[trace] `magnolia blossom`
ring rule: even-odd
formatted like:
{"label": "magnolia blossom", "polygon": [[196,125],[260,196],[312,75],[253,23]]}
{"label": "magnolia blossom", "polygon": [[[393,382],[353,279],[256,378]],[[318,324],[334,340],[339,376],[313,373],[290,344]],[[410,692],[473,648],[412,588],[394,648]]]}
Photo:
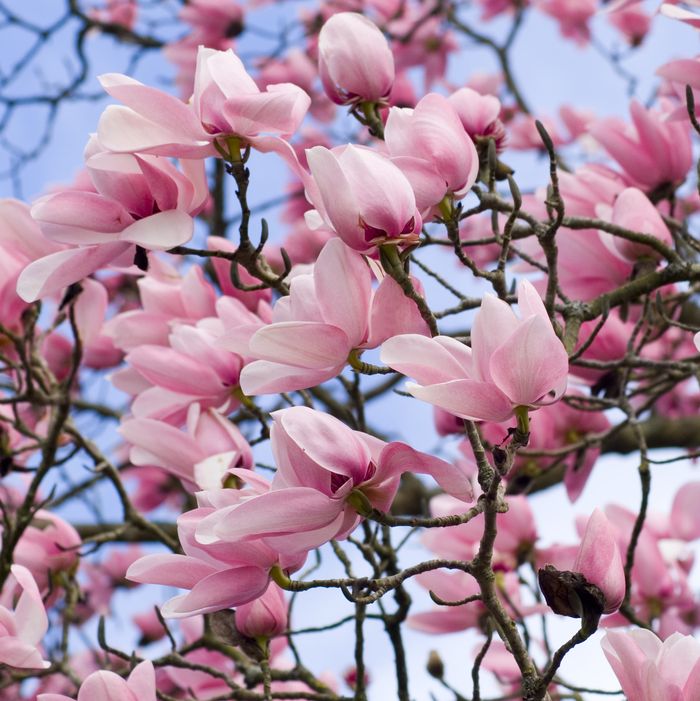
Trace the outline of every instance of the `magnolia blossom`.
{"label": "magnolia blossom", "polygon": [[694,701],[700,697],[700,642],[692,636],[675,633],[662,642],[653,632],[642,628],[636,628],[630,631],[609,631],[600,643],[629,701]]}
{"label": "magnolia blossom", "polygon": [[448,99],[454,108],[465,130],[476,144],[481,140],[494,139],[497,151],[502,151],[505,146],[506,136],[506,130],[500,118],[501,110],[501,104],[499,99],[493,95],[482,94],[469,87],[463,87],[450,95]]}
{"label": "magnolia blossom", "polygon": [[297,275],[291,283],[289,296],[278,301],[273,310],[272,323],[261,327],[250,325],[233,327],[218,341],[223,347],[256,360],[244,366],[240,378],[241,388],[246,395],[253,395],[295,390],[316,385],[338,375],[348,363],[349,355],[356,349],[374,348],[392,334],[410,332],[427,334],[428,330],[413,301],[407,298],[392,278],[385,276],[376,291],[372,291],[370,270],[363,256],[349,248],[335,237],[326,243],[311,273]]}
{"label": "magnolia blossom", "polygon": [[472,490],[468,477],[458,468],[440,459],[414,450],[403,442],[386,443],[359,431],[354,431],[335,418],[302,406],[273,412],[274,423],[271,430],[272,449],[278,468],[269,491],[240,503],[216,511],[199,525],[196,538],[203,544],[220,542],[263,543],[282,552],[291,553],[307,551],[335,538],[345,538],[361,521],[360,513],[368,506],[384,511],[388,510],[398,489],[401,475],[405,472],[430,474],[445,491],[462,500],[471,500]]}
{"label": "magnolia blossom", "polygon": [[416,198],[410,182],[398,167],[387,158],[367,148],[348,145],[330,150],[320,146],[307,150],[308,163],[313,179],[307,182],[307,196],[317,210],[316,221],[307,214],[307,223],[313,228],[318,228],[320,216],[348,246],[362,252],[369,252],[384,244],[411,244],[417,242],[423,222],[416,206]]}
{"label": "magnolia blossom", "polygon": [[126,267],[138,260],[137,249],[164,250],[184,243],[191,238],[194,228],[193,217],[203,209],[208,197],[208,190],[203,162],[182,160],[180,171],[166,159],[153,156],[107,153],[92,139],[88,146],[86,165],[94,190],[67,189],[39,198],[30,211],[48,240],[72,246],[51,254],[32,263],[21,273],[17,285],[18,295],[29,302],[58,291],[109,264]]}
{"label": "magnolia blossom", "polygon": [[[98,138],[105,147],[116,152],[137,152],[188,158],[201,158],[217,154],[216,145],[228,152],[230,138],[263,150],[281,150],[286,153],[289,149],[276,138],[268,136],[289,135],[296,131],[308,108],[310,99],[304,91],[292,84],[269,85],[262,93],[233,50],[221,51],[199,47],[194,92],[189,104],[122,74],[106,74],[100,77],[103,88],[113,97],[123,102],[125,106],[111,105],[102,114],[98,127]],[[227,153],[231,158],[236,158],[235,153]]]}
{"label": "magnolia blossom", "polygon": [[[80,687],[76,701],[156,701],[156,685],[155,670],[151,661],[144,661],[135,667],[126,680],[111,671],[97,671],[87,677]],[[45,693],[38,696],[37,701],[74,701],[69,697],[62,694]]]}
{"label": "magnolia blossom", "polygon": [[664,114],[656,110],[647,110],[639,103],[633,100],[630,105],[632,126],[617,118],[604,119],[592,125],[590,133],[622,168],[629,183],[649,190],[662,185],[678,184],[684,181],[692,164],[692,151],[689,130],[686,122],[664,121]]}
{"label": "magnolia blossom", "polygon": [[318,40],[319,72],[326,93],[333,102],[343,105],[364,102],[384,102],[389,97],[394,79],[394,59],[386,39],[379,29],[368,19],[361,14],[350,12],[342,12],[332,16],[321,29]]}
{"label": "magnolia blossom", "polygon": [[466,195],[476,179],[479,167],[479,161],[475,146],[465,131],[453,105],[447,98],[435,93],[430,93],[420,100],[413,110],[394,107],[390,110],[385,129],[385,141],[392,159],[409,179],[415,192],[418,207],[421,211],[439,203],[446,196],[459,200]]}
{"label": "magnolia blossom", "polygon": [[7,580],[0,596],[0,664],[17,668],[45,668],[51,666],[48,661],[43,660],[39,645],[48,628],[48,619],[38,587],[29,570],[20,565],[12,565],[11,570],[11,577]]}
{"label": "magnolia blossom", "polygon": [[517,407],[535,408],[558,400],[567,388],[568,356],[561,342],[555,334],[541,299],[531,284],[523,279],[518,286],[518,303],[522,318],[517,317],[507,303],[489,294],[485,295],[471,331],[471,348],[450,337],[440,336],[429,338],[408,334],[390,339],[383,344],[381,356],[384,363],[418,381],[405,386],[410,394],[463,418],[477,420],[502,421],[512,416]]}
{"label": "magnolia blossom", "polygon": [[264,594],[251,602],[237,607],[235,619],[236,630],[250,638],[272,638],[280,635],[286,630],[288,621],[288,606],[282,589],[272,582]]}
{"label": "magnolia blossom", "polygon": [[589,583],[598,587],[603,594],[605,601],[603,613],[611,613],[619,608],[625,595],[625,577],[623,565],[614,530],[602,511],[596,508],[588,521],[579,549],[572,567],[572,571],[581,573]]}
{"label": "magnolia blossom", "polygon": [[198,508],[184,514],[178,518],[178,535],[184,554],[158,554],[148,555],[133,563],[127,572],[127,578],[136,582],[168,585],[190,590],[167,601],[160,609],[164,616],[177,618],[212,612],[248,603],[263,595],[270,584],[272,570],[276,568],[287,573],[297,571],[303,564],[307,555],[306,550],[284,553],[260,539],[244,543],[227,541],[214,538],[202,538],[196,534],[214,517],[240,504],[245,505],[269,490],[270,484],[251,470],[229,468],[228,473],[244,485],[241,489],[218,488],[197,494]]}
{"label": "magnolia blossom", "polygon": [[[626,188],[617,197],[610,213],[611,222],[626,229],[652,236],[668,246],[673,246],[673,240],[670,233],[658,211],[642,191],[636,188]],[[633,262],[643,259],[659,260],[660,253],[646,244],[625,239],[616,236],[604,238],[604,242],[612,244],[613,250],[624,259]]]}

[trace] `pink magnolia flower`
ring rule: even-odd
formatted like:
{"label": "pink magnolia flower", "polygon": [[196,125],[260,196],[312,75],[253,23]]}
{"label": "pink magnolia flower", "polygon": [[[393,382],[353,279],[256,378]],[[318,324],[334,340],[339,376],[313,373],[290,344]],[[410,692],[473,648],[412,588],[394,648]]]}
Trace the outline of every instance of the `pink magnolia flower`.
{"label": "pink magnolia flower", "polygon": [[490,138],[494,140],[498,152],[505,148],[506,136],[505,127],[500,118],[501,110],[501,102],[496,96],[488,94],[481,94],[470,87],[463,87],[450,95],[448,99],[456,110],[465,130],[476,144]]}
{"label": "pink magnolia flower", "polygon": [[670,522],[671,530],[674,536],[688,541],[700,538],[700,513],[697,508],[697,504],[700,497],[700,482],[687,482],[680,488],[675,495],[670,514]]}
{"label": "pink magnolia flower", "polygon": [[[156,701],[156,687],[155,670],[151,661],[144,661],[135,667],[126,680],[113,672],[100,670],[87,677],[80,687],[76,701]],[[47,693],[38,695],[37,701],[74,701],[69,697],[61,694]]]}
{"label": "pink magnolia flower", "polygon": [[14,668],[46,668],[51,665],[48,661],[43,660],[39,645],[48,628],[48,620],[39,589],[30,571],[21,565],[16,564],[11,566],[11,575],[6,582],[0,595],[0,663]]}
{"label": "pink magnolia flower", "polygon": [[656,74],[668,81],[673,91],[678,97],[681,103],[668,117],[670,119],[687,120],[688,116],[686,101],[686,86],[691,86],[697,105],[700,100],[700,57],[689,59],[680,59],[668,62],[657,69]]}
{"label": "pink magnolia flower", "polygon": [[[200,320],[196,326],[182,324],[174,325],[168,339],[170,345],[140,345],[127,353],[126,360],[130,367],[113,375],[111,379],[115,386],[136,396],[131,408],[134,416],[167,421],[175,425],[183,423],[190,403],[197,401],[204,408],[215,408],[223,410],[238,403],[236,396],[243,359],[218,346],[218,339],[223,335],[224,319],[211,317]],[[237,324],[251,320],[256,328],[264,323],[251,313],[238,301],[223,297],[216,306],[225,313],[233,308],[232,316]]]}
{"label": "pink magnolia flower", "polygon": [[650,30],[651,26],[652,17],[644,11],[643,4],[640,0],[636,0],[632,5],[622,8],[619,11],[608,13],[608,21],[626,38],[630,45],[634,47],[640,45]]}
{"label": "pink magnolia flower", "polygon": [[365,102],[387,102],[394,80],[394,59],[386,39],[379,29],[368,19],[360,14],[352,12],[341,12],[328,19],[320,30],[318,41],[319,73],[326,93],[331,100],[337,104],[344,105]]}
{"label": "pink magnolia flower", "polygon": [[181,618],[203,613],[207,613],[245,604],[256,599],[266,591],[271,581],[271,570],[276,567],[286,572],[294,572],[302,566],[306,558],[307,550],[286,554],[260,539],[243,542],[233,542],[212,538],[204,539],[195,535],[210,518],[227,511],[239,504],[244,505],[269,490],[269,483],[252,471],[230,468],[229,473],[246,485],[243,489],[216,489],[198,493],[199,508],[184,514],[178,518],[178,535],[184,554],[158,554],[148,555],[134,563],[127,572],[127,577],[136,582],[168,585],[191,590],[168,601],[161,608],[164,616]]}
{"label": "pink magnolia flower", "polygon": [[[627,188],[618,195],[610,213],[610,218],[613,223],[632,231],[646,234],[654,237],[668,246],[673,246],[673,239],[659,212],[642,191],[636,188]],[[641,259],[651,259],[657,261],[662,256],[659,252],[642,243],[632,241],[615,236],[604,239],[612,244],[614,251],[624,259],[631,262],[637,262]]]}
{"label": "pink magnolia flower", "polygon": [[422,212],[438,204],[446,197],[458,200],[466,196],[478,176],[479,160],[474,144],[465,131],[454,107],[448,99],[436,93],[430,93],[421,99],[413,110],[394,107],[390,109],[385,129],[385,141],[392,160],[409,179],[416,195],[417,205]]}
{"label": "pink magnolia flower", "polygon": [[69,571],[77,567],[78,559],[78,549],[82,543],[81,537],[71,524],[52,512],[42,509],[37,511],[32,522],[24,531],[13,554],[14,563],[30,571],[33,579],[44,596],[53,591],[53,598],[58,596],[59,590],[53,583],[53,574],[64,571]]}
{"label": "pink magnolia flower", "polygon": [[549,15],[558,22],[562,36],[572,39],[580,46],[586,46],[590,38],[590,29],[588,25],[589,20],[594,16],[598,9],[596,0],[539,0],[536,5],[540,10]]}
{"label": "pink magnolia flower", "polygon": [[572,567],[572,571],[582,574],[588,582],[597,586],[604,595],[605,603],[603,613],[612,613],[619,608],[625,594],[625,576],[622,560],[618,546],[614,529],[602,511],[595,509],[589,519],[576,557]]}
{"label": "pink magnolia flower", "polygon": [[568,356],[561,342],[555,334],[540,297],[528,281],[522,280],[518,286],[518,303],[522,318],[517,318],[508,304],[490,294],[485,295],[472,327],[470,348],[448,336],[429,338],[413,335],[396,336],[383,343],[381,354],[383,362],[406,375],[415,378],[417,383],[407,383],[407,391],[414,396],[463,418],[478,420],[503,421],[512,416],[517,407],[535,408],[559,400],[566,388],[568,369]]}
{"label": "pink magnolia flower", "polygon": [[[374,251],[378,245],[391,244],[410,245],[418,240],[422,225],[421,217],[416,205],[416,198],[410,182],[398,167],[387,158],[367,148],[348,145],[331,150],[318,146],[308,150],[307,155],[312,180],[307,182],[307,196],[323,219],[347,245],[361,252]],[[307,222],[314,227],[307,216]]]}
{"label": "pink magnolia flower", "polygon": [[590,133],[620,166],[624,172],[630,184],[638,186],[648,191],[663,185],[678,185],[684,181],[692,164],[692,152],[690,134],[686,122],[664,121],[664,115],[656,110],[647,110],[634,99],[629,106],[633,124],[629,125],[617,118],[604,119],[592,125]]}
{"label": "pink magnolia flower", "polygon": [[629,631],[608,631],[600,644],[629,701],[693,701],[700,697],[700,642],[692,636],[675,633],[662,642],[653,632],[640,628]]}
{"label": "pink magnolia flower", "polygon": [[411,472],[431,475],[445,491],[464,501],[472,499],[470,479],[458,468],[442,460],[414,450],[403,442],[386,443],[359,431],[354,431],[335,418],[306,407],[298,406],[273,413],[274,423],[271,429],[272,450],[276,460],[277,470],[269,491],[227,508],[218,509],[198,526],[197,539],[202,543],[262,542],[281,552],[306,552],[334,538],[344,538],[359,524],[364,504],[385,511],[389,509],[398,488],[401,474]]}
{"label": "pink magnolia flower", "polygon": [[[392,46],[398,72],[417,66],[424,70],[423,91],[428,92],[431,86],[445,78],[450,54],[459,50],[459,44],[453,31],[446,29],[443,18],[438,16],[426,17],[424,10],[419,5],[406,5],[400,18],[390,22],[389,27],[393,36],[398,38]],[[408,41],[401,41],[400,37],[406,37]]]}
{"label": "pink magnolia flower", "polygon": [[109,320],[104,326],[104,332],[111,337],[119,348],[127,352],[143,345],[169,345],[169,336],[173,325],[183,323],[195,324],[202,318],[214,316],[216,312],[216,294],[212,284],[205,279],[202,269],[197,266],[191,266],[181,277],[174,269],[156,270],[152,265],[147,274],[137,280],[136,284],[139,290],[140,308],[124,311]]}
{"label": "pink magnolia flower", "polygon": [[251,602],[237,607],[235,618],[236,629],[245,636],[256,639],[263,638],[269,639],[279,636],[287,629],[288,619],[288,606],[282,589],[272,582],[264,594]]}
{"label": "pink magnolia flower", "polygon": [[17,281],[23,269],[30,263],[62,249],[61,245],[47,240],[43,235],[37,223],[30,215],[30,208],[25,203],[11,199],[1,199],[0,204],[0,217],[3,223],[0,233],[0,322],[8,328],[15,330],[19,329],[21,313],[27,308],[27,303],[16,293]]}
{"label": "pink magnolia flower", "polygon": [[228,154],[230,138],[240,140],[239,146],[249,145],[262,150],[278,149],[285,153],[290,150],[277,135],[290,135],[297,129],[308,108],[310,99],[303,90],[292,84],[271,85],[262,93],[232,50],[220,51],[199,47],[194,92],[191,103],[186,104],[179,99],[120,74],[106,74],[100,77],[103,88],[113,97],[123,102],[124,106],[113,105],[104,110],[98,126],[98,138],[105,147],[116,152],[137,152],[186,158],[201,158],[217,154],[215,143]]}
{"label": "pink magnolia flower", "polygon": [[[219,344],[246,357],[256,358],[242,369],[240,378],[241,388],[246,395],[274,393],[313,386],[338,375],[346,365],[350,354],[357,349],[375,348],[390,335],[410,331],[427,335],[428,330],[414,303],[406,297],[392,278],[384,277],[376,291],[372,291],[370,271],[363,256],[349,248],[337,238],[333,238],[324,246],[311,274],[299,274],[292,280],[289,296],[278,301],[273,310],[272,323],[265,326],[232,327],[220,340]],[[309,344],[310,336],[316,340]]]}
{"label": "pink magnolia flower", "polygon": [[40,198],[32,207],[32,216],[39,224],[44,235],[50,240],[72,246],[31,263],[21,274],[18,281],[18,294],[28,302],[56,292],[109,264],[128,267],[135,261],[138,249],[165,250],[184,243],[191,238],[194,228],[193,216],[201,211],[208,197],[208,190],[203,162],[181,161],[181,172],[167,159],[149,156],[100,152],[94,138],[88,146],[87,166],[95,191],[65,190]]}

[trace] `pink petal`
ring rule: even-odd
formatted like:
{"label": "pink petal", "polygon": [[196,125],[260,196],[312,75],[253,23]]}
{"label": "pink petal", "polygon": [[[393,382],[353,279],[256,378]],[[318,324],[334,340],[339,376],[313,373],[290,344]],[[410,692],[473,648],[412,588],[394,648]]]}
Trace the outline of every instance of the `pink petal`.
{"label": "pink petal", "polygon": [[119,235],[119,240],[131,242],[150,250],[166,250],[185,243],[191,238],[194,228],[194,221],[186,212],[179,210],[170,210],[155,214],[135,222],[123,230]]}
{"label": "pink petal", "polygon": [[40,669],[49,667],[51,663],[43,660],[41,655],[35,646],[21,641],[16,638],[10,637],[2,637],[0,640],[0,663],[12,667],[30,669]]}
{"label": "pink petal", "polygon": [[513,404],[527,406],[536,402],[553,390],[557,389],[568,374],[568,356],[561,342],[555,335],[550,323],[539,316],[532,316],[520,324],[517,330],[492,354],[489,365],[491,378],[498,387],[510,400]]}
{"label": "pink petal", "polygon": [[330,324],[311,322],[298,322],[291,321],[277,323],[263,327],[250,338],[249,353],[259,359],[283,363],[309,369],[320,369],[338,365],[345,362],[352,347],[346,333],[341,329]]}
{"label": "pink petal", "polygon": [[358,250],[365,250],[357,247],[357,240],[364,238],[359,221],[359,209],[357,201],[344,171],[333,152],[322,146],[317,146],[306,151],[307,160],[313,179],[313,185],[317,190],[317,195],[313,192],[307,192],[310,200],[321,213],[325,214],[340,237],[350,246]]}
{"label": "pink petal", "polygon": [[504,421],[513,415],[513,404],[494,384],[472,380],[454,380],[449,382],[430,385],[425,387],[411,383],[407,383],[406,388],[409,393],[417,398],[439,407],[461,418],[499,422]]}
{"label": "pink petal", "polygon": [[[296,407],[273,412],[274,424],[271,431],[272,446],[280,474],[286,480],[296,480],[290,483],[324,489],[328,481],[328,475],[333,473],[346,475],[358,481],[364,478],[371,457],[368,448],[357,433],[332,416],[306,407]],[[323,477],[317,482],[319,473]]]}
{"label": "pink petal", "polygon": [[212,139],[205,134],[192,138],[181,133],[167,130],[163,126],[148,119],[129,108],[119,105],[110,105],[103,111],[98,124],[98,139],[104,147],[116,152],[139,152],[165,156],[173,156],[183,158],[203,158],[214,154],[215,150],[211,143]]}
{"label": "pink petal", "polygon": [[378,474],[382,479],[390,475],[398,475],[408,472],[423,474],[428,474],[433,477],[443,490],[452,496],[463,501],[472,501],[474,496],[471,484],[468,477],[456,466],[438,458],[415,450],[406,444],[398,442],[392,442],[385,447],[381,453]]}
{"label": "pink petal", "polygon": [[340,240],[335,238],[328,241],[323,248],[314,266],[313,276],[315,284],[316,301],[321,311],[324,321],[343,330],[347,335],[349,344],[353,347],[359,346],[366,338],[371,294],[371,274],[363,256],[351,249]]}
{"label": "pink petal", "polygon": [[156,696],[155,670],[151,660],[146,660],[137,665],[130,674],[127,681],[127,685],[138,701],[155,701]]}
{"label": "pink petal", "polygon": [[494,351],[510,337],[516,329],[519,323],[508,303],[488,293],[483,296],[481,306],[475,317],[471,333],[471,345],[474,361],[474,376],[476,380],[491,381],[490,361]]}
{"label": "pink petal", "polygon": [[24,301],[31,302],[57,292],[69,285],[80,280],[113,261],[130,249],[132,245],[123,241],[107,244],[59,251],[31,263],[20,274],[17,285],[17,293]]}
{"label": "pink petal", "polygon": [[101,670],[93,673],[87,677],[80,688],[77,701],[132,701],[126,682],[119,676],[113,672]]}
{"label": "pink petal", "polygon": [[298,390],[318,385],[338,375],[343,369],[345,362],[339,365],[318,369],[309,369],[261,360],[246,365],[241,372],[240,379],[240,387],[246,395],[253,396]]}
{"label": "pink petal", "polygon": [[441,336],[431,338],[415,334],[406,334],[388,339],[382,346],[380,357],[385,364],[407,376],[415,378],[419,383],[426,385],[458,379],[470,374],[471,366],[471,350],[454,339]]}
{"label": "pink petal", "polygon": [[264,593],[269,583],[269,575],[267,571],[259,567],[249,566],[243,566],[220,571],[205,577],[195,584],[190,593],[173,598],[164,604],[161,610],[164,616],[171,618],[187,617],[198,614],[208,613],[244,604],[255,599]]}
{"label": "pink petal", "polygon": [[196,558],[183,555],[171,554],[155,554],[145,556],[130,565],[125,575],[127,579],[135,582],[153,584],[159,584],[187,589],[191,589],[201,580],[217,571],[214,567]]}
{"label": "pink petal", "polygon": [[[308,487],[292,487],[268,492],[252,498],[232,508],[223,520],[218,512],[212,517],[215,521],[214,532],[219,538],[228,542],[254,539],[270,536],[299,533],[324,527],[334,520],[343,509],[344,504]],[[202,541],[198,532],[198,540]]]}
{"label": "pink petal", "polygon": [[371,310],[369,339],[362,347],[369,348],[375,348],[389,339],[404,334],[417,334],[429,337],[430,332],[415,303],[405,295],[394,279],[387,276],[381,282],[373,297]]}
{"label": "pink petal", "polygon": [[22,642],[35,646],[41,641],[48,629],[48,619],[38,586],[31,573],[27,568],[19,565],[14,565],[10,568],[12,574],[23,591],[16,605],[14,614],[18,637]]}

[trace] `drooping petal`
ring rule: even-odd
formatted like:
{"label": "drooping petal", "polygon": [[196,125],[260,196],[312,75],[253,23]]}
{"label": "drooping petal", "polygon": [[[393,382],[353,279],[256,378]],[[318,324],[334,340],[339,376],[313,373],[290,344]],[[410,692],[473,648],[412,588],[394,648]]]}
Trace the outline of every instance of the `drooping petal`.
{"label": "drooping petal", "polygon": [[460,379],[471,374],[471,350],[454,339],[439,336],[434,338],[413,334],[405,334],[388,339],[383,343],[380,355],[382,362],[409,377],[415,378],[420,384],[427,385]]}
{"label": "drooping petal", "polygon": [[408,472],[423,474],[427,474],[433,477],[443,490],[452,496],[463,501],[472,501],[474,496],[470,480],[466,474],[457,466],[438,458],[415,450],[406,444],[398,442],[391,442],[382,451],[378,471],[378,476],[399,475]]}
{"label": "drooping petal", "polygon": [[161,609],[163,616],[170,618],[178,618],[213,612],[247,603],[255,599],[264,593],[269,583],[269,575],[267,570],[259,567],[249,566],[243,566],[220,571],[205,577],[194,585],[190,593],[175,597],[166,602]]}
{"label": "drooping petal", "polygon": [[182,588],[191,589],[199,581],[216,572],[216,568],[194,557],[175,554],[154,554],[145,556],[131,564],[126,573],[126,578],[139,583],[160,584]]}
{"label": "drooping petal", "polygon": [[17,293],[24,301],[31,302],[57,292],[71,284],[80,280],[113,261],[134,246],[126,241],[107,244],[59,251],[31,263],[20,274],[17,285]]}
{"label": "drooping petal", "polygon": [[407,383],[406,390],[413,396],[445,410],[462,418],[497,422],[504,421],[513,415],[513,405],[508,397],[504,394],[493,384],[474,380],[454,380],[447,382],[430,385],[425,387],[412,383]]}

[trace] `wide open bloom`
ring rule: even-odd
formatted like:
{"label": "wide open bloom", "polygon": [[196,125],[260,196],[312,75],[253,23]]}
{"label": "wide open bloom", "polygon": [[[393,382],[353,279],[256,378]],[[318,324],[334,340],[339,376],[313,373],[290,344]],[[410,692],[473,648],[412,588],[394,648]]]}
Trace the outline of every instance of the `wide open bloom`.
{"label": "wide open bloom", "polygon": [[191,238],[194,228],[193,217],[202,210],[209,195],[203,162],[183,160],[179,171],[168,159],[151,156],[109,153],[99,150],[100,146],[93,139],[88,145],[86,165],[94,190],[67,189],[39,198],[30,211],[47,239],[72,247],[51,254],[33,262],[20,275],[17,287],[18,293],[25,301],[32,301],[58,291],[109,264],[127,267],[134,262],[138,247],[149,250],[165,250],[184,243]]}
{"label": "wide open bloom", "polygon": [[629,701],[693,701],[700,698],[700,642],[692,636],[675,633],[662,642],[653,632],[640,628],[629,631],[608,631],[600,644]]}
{"label": "wide open bloom", "polygon": [[517,317],[508,304],[492,295],[486,294],[474,321],[471,334],[471,348],[450,337],[442,336],[430,338],[409,334],[392,338],[383,344],[381,355],[383,362],[417,381],[406,385],[408,393],[465,419],[495,421],[503,421],[511,417],[518,407],[534,408],[557,401],[567,388],[568,356],[561,342],[557,337],[539,295],[529,281],[521,280],[518,285],[518,305],[522,317]]}
{"label": "wide open bloom", "polygon": [[413,301],[405,296],[396,282],[388,276],[383,279],[376,291],[372,290],[370,270],[363,256],[349,248],[336,237],[327,242],[319,256],[311,274],[298,275],[292,280],[289,296],[279,300],[274,308],[272,323],[262,327],[252,325],[230,328],[218,344],[243,356],[257,358],[243,368],[240,378],[241,388],[246,395],[254,395],[296,390],[316,385],[338,375],[348,363],[348,357],[354,349],[376,348],[386,338],[396,334],[409,332],[427,334],[428,330]]}
{"label": "wide open bloom", "polygon": [[621,167],[630,184],[638,186],[648,191],[660,186],[669,185],[678,185],[684,181],[692,164],[692,148],[689,130],[686,122],[664,121],[665,115],[656,110],[647,110],[639,103],[633,100],[630,105],[631,125],[617,118],[602,119],[591,127],[590,133]]}
{"label": "wide open bloom", "polygon": [[318,38],[319,72],[326,94],[335,104],[345,105],[366,102],[386,102],[391,91],[395,75],[393,54],[384,35],[372,22],[361,14],[350,12],[342,12],[334,15],[323,25]]}
{"label": "wide open bloom", "polygon": [[366,506],[384,511],[388,510],[398,489],[401,475],[406,471],[431,475],[445,491],[465,501],[473,498],[470,480],[460,469],[438,458],[416,451],[404,443],[387,443],[361,432],[352,430],[337,419],[306,407],[298,406],[273,413],[274,423],[271,429],[271,444],[277,467],[270,491],[227,508],[219,509],[199,524],[196,540],[204,544],[220,542],[264,543],[282,553],[306,552],[334,538],[345,538],[360,522],[360,514]]}
{"label": "wide open bloom", "polygon": [[[19,565],[12,565],[11,576],[6,582],[0,597],[0,663],[11,667],[32,669],[49,667],[50,663],[43,660],[39,645],[48,628],[48,620],[42,599],[37,585],[28,569]],[[12,605],[18,591],[20,592],[12,611]]]}
{"label": "wide open bloom", "polygon": [[[100,77],[103,88],[113,97],[125,104],[108,106],[100,118],[97,137],[105,147],[116,152],[136,152],[190,158],[202,158],[217,154],[216,144],[228,152],[227,140],[233,138],[264,151],[281,147],[279,135],[290,135],[296,131],[310,104],[310,97],[297,86],[289,83],[270,85],[262,93],[233,50],[221,51],[199,47],[194,92],[190,103],[185,103],[173,96],[150,87],[122,74],[106,74]],[[270,135],[276,136],[273,141],[268,140]]]}
{"label": "wide open bloom", "polygon": [[390,110],[385,129],[385,141],[392,159],[401,169],[413,186],[418,207],[421,211],[436,205],[446,196],[461,200],[468,192],[478,176],[479,160],[474,144],[466,132],[451,101],[439,94],[431,93],[421,99],[414,109],[394,107]]}
{"label": "wide open bloom", "polygon": [[[306,151],[313,180],[307,182],[307,196],[323,219],[347,245],[361,252],[374,251],[379,244],[411,244],[416,242],[420,234],[422,223],[412,185],[399,168],[387,158],[367,148],[348,145],[330,150],[320,145]],[[307,214],[307,222],[314,229],[313,222]]]}
{"label": "wide open bloom", "polygon": [[[93,673],[86,678],[78,692],[77,701],[156,701],[156,683],[155,670],[152,663],[147,660],[136,666],[126,680],[113,672],[101,670]],[[37,701],[73,701],[71,698],[62,694],[47,693],[38,695]]]}

